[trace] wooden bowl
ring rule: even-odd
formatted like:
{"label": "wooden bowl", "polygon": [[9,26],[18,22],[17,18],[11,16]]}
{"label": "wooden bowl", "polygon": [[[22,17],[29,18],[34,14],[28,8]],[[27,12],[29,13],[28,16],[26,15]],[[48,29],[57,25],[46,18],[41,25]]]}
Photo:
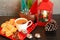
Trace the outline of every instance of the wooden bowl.
{"label": "wooden bowl", "polygon": [[27,15],[23,13],[19,12],[19,16],[22,18],[25,18],[29,20],[35,21],[35,15],[27,14],[29,15]]}

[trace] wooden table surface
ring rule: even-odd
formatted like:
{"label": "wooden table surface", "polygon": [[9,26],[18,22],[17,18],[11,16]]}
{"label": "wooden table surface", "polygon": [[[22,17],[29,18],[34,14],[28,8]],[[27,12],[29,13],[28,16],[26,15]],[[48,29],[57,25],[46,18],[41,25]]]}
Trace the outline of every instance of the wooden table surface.
{"label": "wooden table surface", "polygon": [[[42,28],[37,26],[31,33],[33,36],[33,38],[31,39],[26,38],[25,40],[60,40],[60,26],[59,28],[60,24],[59,26],[60,20],[60,15],[54,15],[53,18],[57,21],[58,25],[58,30],[55,32],[47,32],[43,31],[45,30],[41,31]],[[18,17],[8,16],[0,16],[0,25],[4,22],[10,19],[11,18],[16,18]],[[35,39],[35,35],[34,37],[35,33],[40,33],[41,34],[41,38],[37,39],[36,37]],[[0,35],[0,40],[9,40],[9,39],[4,37]]]}

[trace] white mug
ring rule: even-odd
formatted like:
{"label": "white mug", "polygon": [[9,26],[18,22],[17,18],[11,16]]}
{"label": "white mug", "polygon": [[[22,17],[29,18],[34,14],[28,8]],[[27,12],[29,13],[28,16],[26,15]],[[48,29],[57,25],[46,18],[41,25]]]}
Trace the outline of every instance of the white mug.
{"label": "white mug", "polygon": [[[32,25],[32,21],[30,19],[29,21],[25,18],[18,18],[15,20],[16,26],[19,32],[27,33],[27,28],[31,26]],[[23,24],[18,24],[17,21],[20,20],[25,20],[27,22]],[[30,21],[30,25],[29,23]],[[29,25],[28,26],[28,24],[29,24]]]}

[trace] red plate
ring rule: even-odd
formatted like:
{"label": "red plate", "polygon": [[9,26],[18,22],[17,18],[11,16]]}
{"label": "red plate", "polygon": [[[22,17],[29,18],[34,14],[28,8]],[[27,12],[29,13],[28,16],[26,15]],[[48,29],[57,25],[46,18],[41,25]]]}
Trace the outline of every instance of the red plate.
{"label": "red plate", "polygon": [[[28,30],[27,34],[23,34],[24,33],[20,32],[17,34],[20,40],[24,40],[26,37],[26,35],[30,33],[34,30],[37,25],[37,23],[33,24],[32,23],[31,27],[28,28],[27,30]],[[12,40],[16,40],[17,39],[13,38],[13,35],[12,35],[8,37],[7,36],[2,34],[1,31],[2,28],[0,28],[0,35],[1,35],[8,38]]]}

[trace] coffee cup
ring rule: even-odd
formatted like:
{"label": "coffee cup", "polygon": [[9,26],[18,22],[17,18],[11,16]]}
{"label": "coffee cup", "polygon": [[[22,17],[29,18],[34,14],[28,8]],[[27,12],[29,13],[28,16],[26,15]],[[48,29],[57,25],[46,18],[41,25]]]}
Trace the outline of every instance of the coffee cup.
{"label": "coffee cup", "polygon": [[17,18],[15,21],[16,26],[19,32],[27,33],[27,28],[31,26],[33,22],[30,20],[25,19],[27,18]]}

